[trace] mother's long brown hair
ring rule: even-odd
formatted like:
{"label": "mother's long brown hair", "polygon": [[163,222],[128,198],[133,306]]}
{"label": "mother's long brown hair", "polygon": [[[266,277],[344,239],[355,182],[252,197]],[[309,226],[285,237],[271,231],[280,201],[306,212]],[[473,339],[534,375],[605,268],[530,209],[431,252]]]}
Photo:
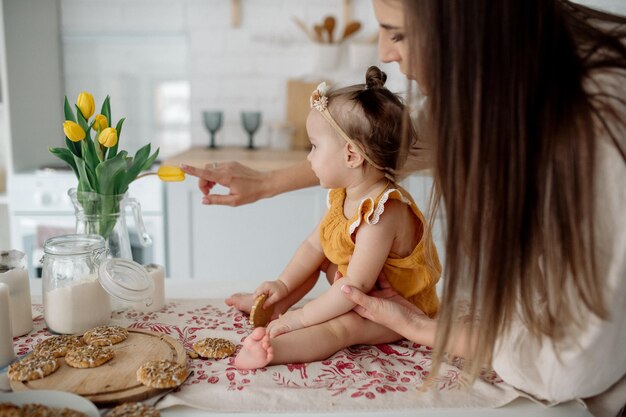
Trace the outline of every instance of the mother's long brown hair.
{"label": "mother's long brown hair", "polygon": [[[440,362],[445,347],[451,346],[458,299],[469,296],[472,301],[471,322],[475,376],[480,364],[490,362],[497,340],[519,314],[533,337],[547,336],[555,343],[584,323],[588,312],[605,319],[604,279],[596,273],[594,254],[594,160],[599,126],[625,123],[610,105],[626,100],[622,86],[622,98],[591,92],[591,75],[603,70],[626,69],[625,28],[623,19],[557,0],[404,0],[407,37],[412,53],[411,68],[423,69],[422,78],[429,96],[430,128],[435,148],[435,207],[444,204],[447,233],[443,300],[436,343],[435,369]],[[612,26],[612,33],[599,29],[599,22]],[[610,136],[623,157],[625,152],[614,136]]]}

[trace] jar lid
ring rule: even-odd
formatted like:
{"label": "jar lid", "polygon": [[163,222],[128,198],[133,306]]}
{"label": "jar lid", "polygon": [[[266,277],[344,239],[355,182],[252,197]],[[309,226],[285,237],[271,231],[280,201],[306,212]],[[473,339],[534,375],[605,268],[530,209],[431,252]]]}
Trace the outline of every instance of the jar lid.
{"label": "jar lid", "polygon": [[99,278],[101,286],[111,295],[125,301],[132,302],[144,302],[148,305],[152,304],[152,299],[154,291],[154,284],[145,268],[141,265],[131,260],[116,258],[103,261],[99,267]]}
{"label": "jar lid", "polygon": [[50,238],[44,242],[44,253],[50,255],[75,255],[90,254],[105,247],[105,242],[103,237],[99,235],[71,234],[67,235],[63,235]]}

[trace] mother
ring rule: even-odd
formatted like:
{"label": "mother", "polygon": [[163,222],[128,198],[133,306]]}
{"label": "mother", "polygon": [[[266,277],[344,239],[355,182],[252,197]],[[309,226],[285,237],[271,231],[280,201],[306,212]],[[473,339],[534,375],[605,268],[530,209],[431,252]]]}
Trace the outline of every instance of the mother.
{"label": "mother", "polygon": [[[359,305],[354,309],[362,316],[385,325],[415,342],[435,346],[435,369],[446,351],[473,359],[474,376],[480,364],[491,363],[502,378],[516,388],[551,403],[606,394],[591,402],[601,414],[615,415],[625,402],[626,378],[626,146],[626,19],[592,11],[564,0],[372,0],[380,26],[379,55],[384,62],[397,61],[402,72],[416,81],[427,98],[418,127],[423,141],[415,146],[409,169],[430,166],[433,170],[437,203],[444,205],[447,233],[441,315],[433,321],[398,299],[388,287],[374,297],[344,286],[345,295]],[[206,170],[186,169],[199,177],[205,204],[239,205],[316,183],[305,161],[285,170],[261,173],[230,163]],[[211,195],[210,190],[216,182],[231,188],[228,196]],[[463,299],[471,300],[469,315],[459,321],[459,303]]]}

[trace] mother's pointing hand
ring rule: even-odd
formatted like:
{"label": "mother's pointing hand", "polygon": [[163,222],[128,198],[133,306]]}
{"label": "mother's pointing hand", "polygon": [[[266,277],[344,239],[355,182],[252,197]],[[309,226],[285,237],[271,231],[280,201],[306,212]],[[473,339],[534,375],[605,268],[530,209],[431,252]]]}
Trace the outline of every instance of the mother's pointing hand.
{"label": "mother's pointing hand", "polygon": [[[267,173],[258,171],[245,166],[237,162],[220,162],[206,165],[204,169],[185,165],[181,165],[181,169],[188,174],[199,178],[198,186],[203,194],[202,204],[217,205],[238,206],[254,202],[266,196],[265,188]],[[229,194],[215,194],[211,192],[216,184],[229,188]]]}

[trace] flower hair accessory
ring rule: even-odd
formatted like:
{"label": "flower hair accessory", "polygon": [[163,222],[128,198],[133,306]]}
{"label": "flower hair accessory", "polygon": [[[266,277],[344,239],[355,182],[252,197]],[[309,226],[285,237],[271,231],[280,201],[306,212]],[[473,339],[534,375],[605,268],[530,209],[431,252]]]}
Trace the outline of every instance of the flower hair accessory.
{"label": "flower hair accessory", "polygon": [[355,150],[371,165],[375,168],[385,173],[386,178],[395,183],[395,171],[390,168],[383,167],[374,162],[365,152],[362,147],[349,137],[333,118],[328,109],[328,93],[331,89],[326,82],[321,82],[312,93],[310,97],[310,107],[320,112],[338,134],[347,142],[352,145]]}
{"label": "flower hair accessory", "polygon": [[327,95],[330,89],[326,82],[321,82],[312,93],[310,99],[310,106],[321,112],[327,110],[328,103],[328,99]]}

